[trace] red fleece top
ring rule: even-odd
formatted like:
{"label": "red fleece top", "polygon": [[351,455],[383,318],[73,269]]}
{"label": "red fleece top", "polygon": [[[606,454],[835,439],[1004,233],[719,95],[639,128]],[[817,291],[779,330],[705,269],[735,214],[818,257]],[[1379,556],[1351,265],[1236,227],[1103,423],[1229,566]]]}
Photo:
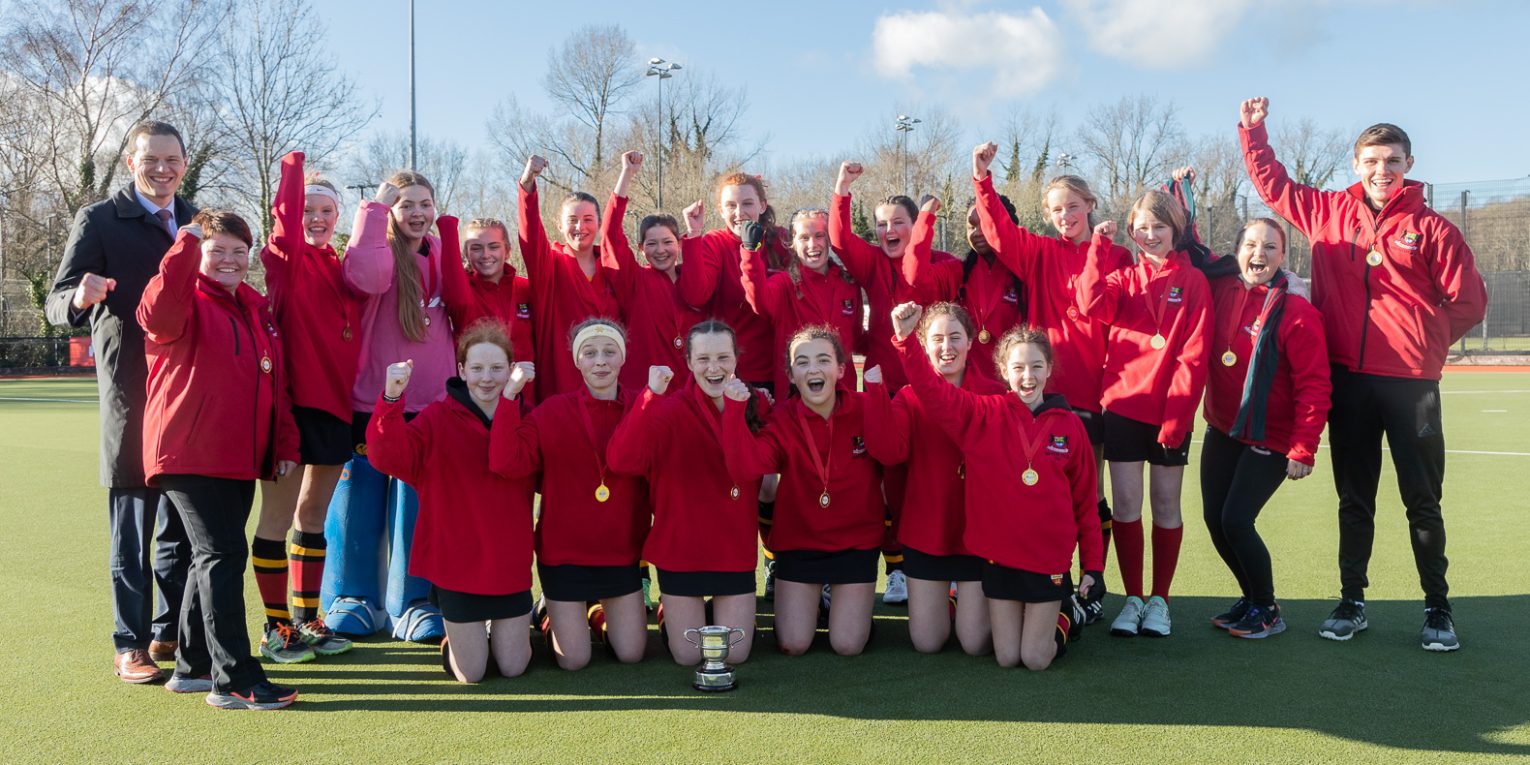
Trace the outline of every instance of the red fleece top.
{"label": "red fleece top", "polygon": [[848,274],[832,261],[825,275],[799,267],[799,283],[793,284],[789,271],[768,274],[763,254],[741,249],[742,280],[747,301],[757,314],[768,319],[774,328],[772,356],[775,361],[775,394],[785,396],[790,385],[787,373],[787,346],[792,335],[806,325],[822,324],[835,327],[846,349],[858,346],[861,338],[863,312],[860,287],[847,279]]}
{"label": "red fleece top", "polygon": [[[1063,239],[1036,235],[1011,221],[989,177],[974,182],[978,211],[984,235],[999,261],[1021,277],[1027,291],[1027,323],[1044,328],[1053,347],[1054,365],[1045,392],[1062,394],[1074,408],[1101,413],[1102,383],[1109,327],[1084,315],[1075,304],[1076,283],[1085,268],[1090,242],[1077,245]],[[1113,243],[1101,259],[1100,268],[1107,273],[1132,266],[1133,260],[1128,250]]]}
{"label": "red fleece top", "polygon": [[[583,388],[547,399],[523,419],[515,406],[496,418],[491,431],[490,470],[509,478],[529,478],[540,474],[542,498],[536,532],[536,549],[540,562],[547,565],[622,566],[637,563],[651,518],[648,486],[641,477],[612,471],[606,463],[607,446],[634,397],[621,390],[616,401],[597,400]],[[607,486],[608,499],[601,503],[595,494],[600,486]]]}
{"label": "red fleece top", "polygon": [[[1012,392],[980,395],[951,385],[932,370],[915,343],[901,346],[902,360],[912,385],[933,417],[965,453],[966,523],[964,542],[971,553],[1004,566],[1049,576],[1070,572],[1076,546],[1084,571],[1101,571],[1105,562],[1098,515],[1094,458],[1083,423],[1061,397],[1048,397],[1035,414]],[[1026,485],[1022,477],[1029,467],[1038,475],[1034,485]]]}
{"label": "red fleece top", "polygon": [[739,349],[737,376],[747,382],[762,383],[775,379],[776,370],[783,360],[772,356],[773,329],[769,320],[757,314],[747,301],[742,283],[741,240],[731,230],[717,229],[696,237],[684,238],[682,242],[683,267],[679,277],[679,288],[682,301],[698,310],[702,316],[719,318],[735,330]]}
{"label": "red fleece top", "polygon": [[649,368],[656,365],[667,366],[676,374],[670,385],[682,387],[691,375],[684,354],[684,341],[691,327],[703,319],[702,313],[692,309],[681,300],[678,282],[650,265],[639,265],[622,227],[628,198],[611,195],[602,224],[601,261],[620,304],[628,335],[626,359],[619,378],[622,386],[637,392],[646,386]]}
{"label": "red fleece top", "polygon": [[[1263,123],[1251,129],[1238,128],[1251,183],[1268,206],[1302,232],[1311,241],[1313,302],[1322,314],[1331,362],[1361,373],[1407,378],[1439,380],[1448,348],[1486,316],[1487,291],[1472,254],[1458,228],[1425,204],[1423,183],[1408,180],[1379,213],[1372,209],[1359,182],[1343,191],[1322,191],[1292,182],[1270,145]],[[1383,256],[1379,265],[1370,265],[1367,255],[1373,248]]]}

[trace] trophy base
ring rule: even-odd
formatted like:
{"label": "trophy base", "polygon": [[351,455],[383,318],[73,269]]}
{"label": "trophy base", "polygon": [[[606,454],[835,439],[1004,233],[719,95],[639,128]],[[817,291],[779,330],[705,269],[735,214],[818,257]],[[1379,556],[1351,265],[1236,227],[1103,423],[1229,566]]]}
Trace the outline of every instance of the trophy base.
{"label": "trophy base", "polygon": [[737,686],[736,676],[731,667],[719,671],[712,671],[700,670],[696,671],[693,686],[696,690],[708,692],[722,692],[734,690]]}

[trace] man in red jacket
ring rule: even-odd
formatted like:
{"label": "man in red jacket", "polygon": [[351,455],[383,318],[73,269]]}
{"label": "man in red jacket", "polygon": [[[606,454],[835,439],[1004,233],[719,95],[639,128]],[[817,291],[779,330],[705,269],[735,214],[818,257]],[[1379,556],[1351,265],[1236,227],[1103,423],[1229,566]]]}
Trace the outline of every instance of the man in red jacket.
{"label": "man in red jacket", "polygon": [[1321,191],[1292,182],[1269,145],[1264,124],[1269,99],[1256,97],[1241,103],[1240,135],[1250,178],[1264,201],[1311,240],[1313,302],[1323,315],[1332,371],[1330,438],[1339,504],[1341,602],[1319,629],[1322,637],[1342,641],[1367,628],[1363,600],[1374,533],[1375,503],[1381,468],[1381,438],[1386,436],[1406,509],[1415,561],[1425,593],[1425,622],[1420,639],[1425,650],[1453,651],[1459,648],[1448,600],[1444,527],[1440,507],[1445,457],[1438,384],[1448,347],[1486,316],[1486,289],[1471,251],[1456,227],[1425,204],[1422,183],[1403,178],[1413,165],[1410,140],[1399,127],[1384,122],[1365,129],[1356,141],[1353,168],[1361,180],[1344,191]]}

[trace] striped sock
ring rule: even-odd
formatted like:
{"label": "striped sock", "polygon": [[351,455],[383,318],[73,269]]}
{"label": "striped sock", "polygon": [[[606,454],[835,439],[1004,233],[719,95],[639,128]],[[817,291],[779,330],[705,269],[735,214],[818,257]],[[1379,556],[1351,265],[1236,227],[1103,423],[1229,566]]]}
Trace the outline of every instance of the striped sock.
{"label": "striped sock", "polygon": [[292,618],[287,605],[288,577],[288,561],[283,541],[257,537],[253,538],[251,546],[251,559],[258,590],[264,605],[264,609],[268,624],[273,626],[279,622],[290,622]]}
{"label": "striped sock", "polygon": [[292,585],[292,613],[299,625],[317,619],[327,546],[324,534],[294,530],[292,534],[290,552],[293,570]]}

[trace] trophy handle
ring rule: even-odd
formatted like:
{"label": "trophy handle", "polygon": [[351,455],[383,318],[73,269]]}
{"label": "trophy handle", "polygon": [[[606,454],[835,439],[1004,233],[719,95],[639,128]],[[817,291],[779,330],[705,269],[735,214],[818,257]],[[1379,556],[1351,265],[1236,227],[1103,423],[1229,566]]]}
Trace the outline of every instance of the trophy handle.
{"label": "trophy handle", "polygon": [[730,647],[735,646],[745,638],[746,632],[741,628],[733,628],[729,631],[730,637],[735,633],[737,633],[737,637],[731,640],[729,644]]}
{"label": "trophy handle", "polygon": [[[685,631],[683,635],[686,641],[695,647],[700,648],[699,639],[700,632],[699,629],[692,628]],[[694,634],[698,637],[694,641],[691,636]]]}

